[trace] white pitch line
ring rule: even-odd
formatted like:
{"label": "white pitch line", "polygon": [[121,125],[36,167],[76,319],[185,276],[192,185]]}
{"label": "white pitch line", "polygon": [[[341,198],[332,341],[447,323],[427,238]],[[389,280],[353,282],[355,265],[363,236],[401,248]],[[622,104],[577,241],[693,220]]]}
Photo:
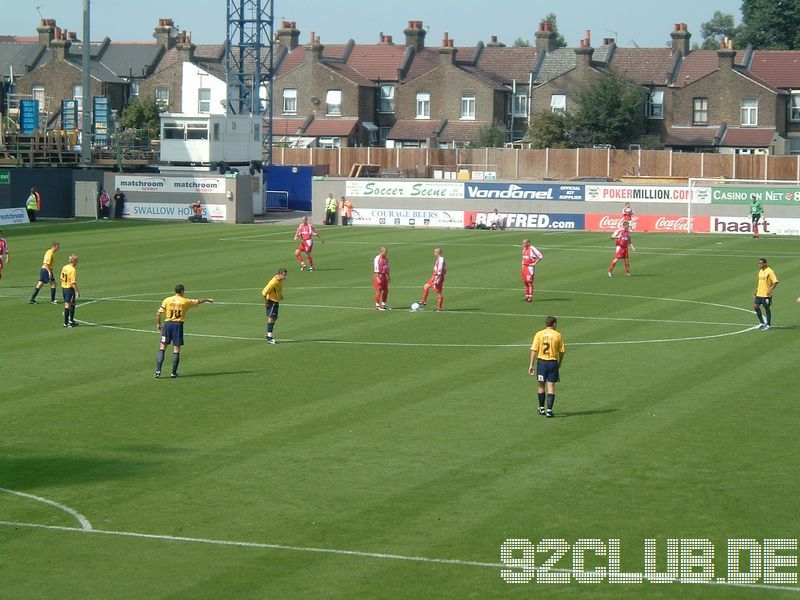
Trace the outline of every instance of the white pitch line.
{"label": "white pitch line", "polygon": [[[33,500],[56,508],[68,514],[77,520],[80,525],[80,531],[92,531],[93,527],[86,517],[73,509],[64,505],[42,497],[26,493],[4,488],[0,488],[0,492],[6,493],[20,497]],[[75,528],[67,528],[71,529]]]}
{"label": "white pitch line", "polygon": [[[508,568],[508,565],[501,563],[439,558],[376,552],[369,552],[340,549],[240,541],[157,534],[95,529],[85,530],[69,527],[0,520],[0,524],[8,527],[36,529],[74,533],[93,534],[100,536],[116,537],[173,542],[178,542],[217,546],[269,550],[279,550],[304,553],[327,554],[338,556],[435,564],[496,569]],[[764,584],[743,584],[717,580],[713,580],[702,584],[734,587],[749,588],[773,591],[781,591],[800,592],[800,587],[781,586]],[[549,569],[554,572],[573,574],[571,569]]]}
{"label": "white pitch line", "polygon": [[[746,323],[714,322],[707,321],[673,320],[617,317],[601,317],[561,315],[561,319],[610,321],[635,322],[665,324],[700,325],[725,326],[744,326]],[[546,314],[526,313],[504,313],[469,311],[471,312],[446,312],[450,315],[467,316],[491,316],[521,318],[542,318],[547,316]],[[360,307],[344,305],[301,304],[289,303],[282,303],[282,306],[297,308],[302,308],[362,311],[374,312],[374,307]],[[150,300],[126,298],[98,298],[86,302],[85,304],[94,303],[98,301],[109,301],[139,303],[150,303]],[[215,301],[215,305],[230,306],[263,306],[262,302],[233,302]],[[402,312],[406,309],[393,309]]]}

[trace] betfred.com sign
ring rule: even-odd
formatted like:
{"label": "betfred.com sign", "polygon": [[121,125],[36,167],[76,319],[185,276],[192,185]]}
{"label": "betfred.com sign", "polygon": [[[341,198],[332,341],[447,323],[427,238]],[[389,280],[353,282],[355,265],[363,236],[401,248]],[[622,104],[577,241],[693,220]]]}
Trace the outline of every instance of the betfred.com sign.
{"label": "betfred.com sign", "polygon": [[[585,220],[582,214],[529,213],[508,212],[501,212],[502,221],[507,229],[569,230],[583,230]],[[493,212],[464,211],[464,222],[467,227],[482,225],[490,226]]]}
{"label": "betfred.com sign", "polygon": [[422,227],[453,228],[464,228],[464,212],[458,211],[412,209],[362,208],[354,208],[352,212],[352,224],[366,226],[399,226]]}
{"label": "betfred.com sign", "polygon": [[[631,230],[639,232],[663,232],[684,233],[690,231],[690,222],[692,232],[701,233],[709,233],[710,217],[706,216],[697,216],[689,218],[685,215],[634,215],[631,221]],[[591,214],[586,216],[586,229],[590,231],[615,231],[621,227],[623,220],[619,214]]]}

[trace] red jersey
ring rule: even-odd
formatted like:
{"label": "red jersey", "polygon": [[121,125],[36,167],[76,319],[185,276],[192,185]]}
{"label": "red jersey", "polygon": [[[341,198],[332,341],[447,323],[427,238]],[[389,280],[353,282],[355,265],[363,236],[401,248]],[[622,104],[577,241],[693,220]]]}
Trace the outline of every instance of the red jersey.
{"label": "red jersey", "polygon": [[374,259],[374,273],[381,275],[388,275],[389,271],[389,263],[387,258],[379,254]]}
{"label": "red jersey", "polygon": [[435,261],[433,267],[433,274],[432,272],[433,277],[442,276],[446,275],[446,262],[443,256],[439,256]]}
{"label": "red jersey", "polygon": [[2,254],[3,255],[8,253],[8,245],[6,240],[2,237],[0,237],[0,258],[2,258]]}
{"label": "red jersey", "polygon": [[626,249],[630,246],[631,242],[631,234],[630,230],[619,229],[614,232],[612,238],[616,239],[616,243],[617,247]]}
{"label": "red jersey", "polygon": [[630,222],[632,220],[633,210],[631,207],[627,207],[623,208],[623,213],[622,215],[623,221],[628,221]]}
{"label": "red jersey", "polygon": [[524,268],[532,266],[537,262],[543,258],[542,254],[538,249],[533,246],[529,246],[523,249],[522,258],[522,267]]}
{"label": "red jersey", "polygon": [[311,239],[314,235],[318,235],[317,231],[312,225],[308,224],[302,224],[298,226],[296,232],[295,237],[300,237],[302,241],[307,241]]}

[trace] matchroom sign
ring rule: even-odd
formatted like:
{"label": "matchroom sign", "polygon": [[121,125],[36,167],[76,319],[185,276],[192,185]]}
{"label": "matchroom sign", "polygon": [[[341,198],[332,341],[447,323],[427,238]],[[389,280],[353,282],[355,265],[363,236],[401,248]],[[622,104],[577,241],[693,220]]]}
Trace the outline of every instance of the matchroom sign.
{"label": "matchroom sign", "polygon": [[224,194],[226,190],[226,181],[224,177],[169,177],[138,175],[115,176],[115,186],[124,192],[165,193],[197,193],[212,194],[217,193]]}

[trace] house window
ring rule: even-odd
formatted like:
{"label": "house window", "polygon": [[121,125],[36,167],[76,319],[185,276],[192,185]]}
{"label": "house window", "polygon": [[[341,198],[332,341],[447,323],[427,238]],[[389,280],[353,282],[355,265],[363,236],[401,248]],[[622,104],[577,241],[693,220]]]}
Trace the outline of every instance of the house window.
{"label": "house window", "polygon": [[339,148],[341,144],[340,145],[341,138],[337,137],[319,137],[318,140],[318,148]]}
{"label": "house window", "polygon": [[646,109],[647,111],[647,117],[651,119],[663,119],[664,115],[664,94],[663,90],[653,90],[649,95]]}
{"label": "house window", "polygon": [[283,90],[283,114],[297,114],[297,89],[287,88]]}
{"label": "house window", "polygon": [[81,124],[82,122],[83,93],[83,89],[82,85],[73,85],[73,90],[72,97],[76,104],[78,119]]}
{"label": "house window", "polygon": [[33,99],[39,101],[39,110],[42,111],[44,110],[45,94],[45,90],[43,86],[32,86],[32,95]]}
{"label": "house window", "polygon": [[553,94],[551,97],[551,110],[555,113],[561,115],[566,115],[566,95],[560,94]]}
{"label": "house window", "polygon": [[211,90],[208,88],[199,88],[198,91],[198,113],[210,113],[211,103]]}
{"label": "house window", "polygon": [[461,120],[475,120],[475,112],[476,98],[474,92],[463,92],[461,99]]}
{"label": "house window", "polygon": [[795,122],[800,121],[800,91],[791,91],[790,110],[789,119]]}
{"label": "house window", "polygon": [[390,127],[379,127],[379,138],[378,142],[380,146],[386,146],[386,141],[389,135]]}
{"label": "house window", "polygon": [[741,108],[741,126],[756,126],[758,123],[758,99],[746,98],[742,99]]}
{"label": "house window", "polygon": [[129,85],[129,93],[131,98],[137,98],[138,100],[139,94],[139,86],[138,82],[134,81],[131,81]]}
{"label": "house window", "polygon": [[800,138],[789,138],[789,148],[790,154],[795,155],[800,155]]}
{"label": "house window", "polygon": [[161,110],[166,110],[169,108],[170,94],[170,90],[167,88],[155,88],[155,97],[156,103]]}
{"label": "house window", "polygon": [[384,113],[395,113],[395,87],[392,85],[381,85],[380,90],[380,95],[379,112]]}
{"label": "house window", "polygon": [[422,92],[416,93],[416,119],[430,119],[430,93]]}
{"label": "house window", "polygon": [[528,100],[527,93],[523,92],[518,92],[513,96],[512,115],[515,117],[527,117],[528,104]]}
{"label": "house window", "polygon": [[341,116],[342,112],[341,99],[341,90],[328,90],[326,96],[326,114],[330,116]]}
{"label": "house window", "polygon": [[708,99],[706,98],[699,97],[693,99],[693,125],[704,125],[708,123]]}

